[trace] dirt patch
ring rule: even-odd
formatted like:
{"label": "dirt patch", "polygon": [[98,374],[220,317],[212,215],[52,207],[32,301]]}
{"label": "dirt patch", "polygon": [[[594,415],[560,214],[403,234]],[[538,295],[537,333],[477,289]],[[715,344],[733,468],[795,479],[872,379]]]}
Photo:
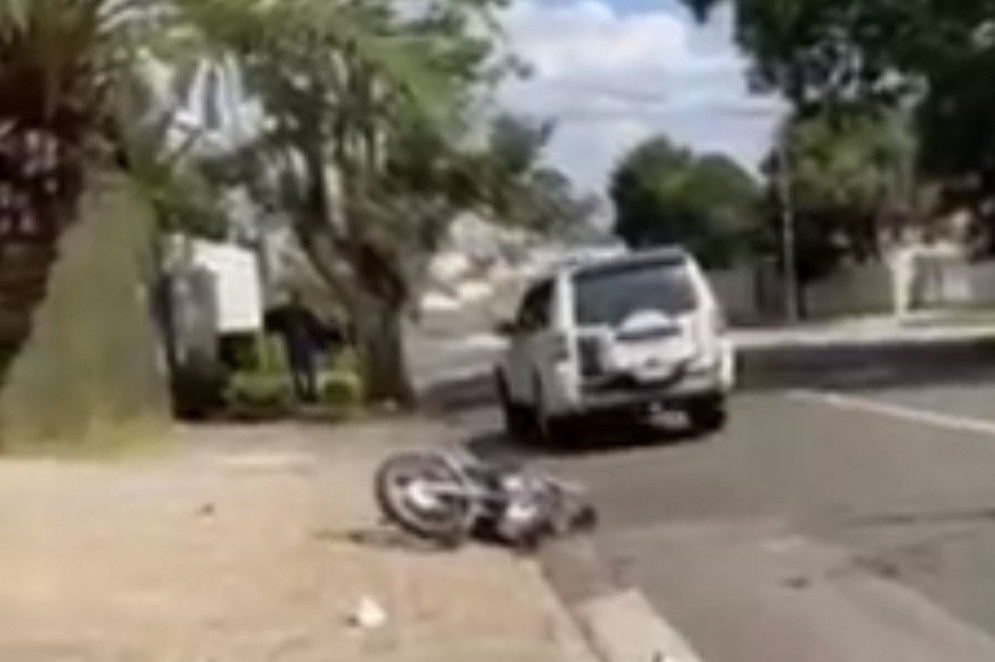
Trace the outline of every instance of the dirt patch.
{"label": "dirt patch", "polygon": [[[376,462],[397,443],[397,424],[345,427],[333,433],[319,427],[295,427],[199,430],[172,456],[117,466],[18,461],[0,462],[0,656],[0,660],[78,662],[139,661],[214,662],[449,659],[440,650],[456,659],[556,660],[566,637],[558,616],[535,596],[547,594],[533,566],[497,550],[470,549],[454,555],[357,544],[351,534],[377,525],[369,496],[369,476]],[[347,623],[361,597],[372,596],[387,610],[388,623],[374,632],[358,631]],[[413,426],[400,424],[410,443]],[[439,430],[422,431],[423,438],[433,438]]]}

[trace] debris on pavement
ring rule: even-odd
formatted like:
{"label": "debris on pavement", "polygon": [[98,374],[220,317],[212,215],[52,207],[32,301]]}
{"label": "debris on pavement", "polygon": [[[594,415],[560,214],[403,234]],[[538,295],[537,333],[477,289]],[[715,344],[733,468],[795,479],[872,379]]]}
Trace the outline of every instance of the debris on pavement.
{"label": "debris on pavement", "polygon": [[350,616],[349,621],[352,626],[366,630],[370,630],[377,629],[385,625],[388,619],[386,611],[375,600],[368,596],[364,596],[360,600],[356,608]]}

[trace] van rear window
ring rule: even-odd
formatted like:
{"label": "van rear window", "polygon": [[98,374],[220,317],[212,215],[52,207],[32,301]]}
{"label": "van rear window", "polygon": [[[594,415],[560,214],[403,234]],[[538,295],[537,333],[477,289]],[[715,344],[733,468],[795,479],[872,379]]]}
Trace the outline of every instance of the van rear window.
{"label": "van rear window", "polygon": [[576,275],[574,279],[575,303],[577,321],[580,326],[617,326],[637,312],[654,311],[672,315],[684,314],[694,310],[698,302],[686,263],[668,259],[658,261],[647,261],[615,264],[587,269]]}

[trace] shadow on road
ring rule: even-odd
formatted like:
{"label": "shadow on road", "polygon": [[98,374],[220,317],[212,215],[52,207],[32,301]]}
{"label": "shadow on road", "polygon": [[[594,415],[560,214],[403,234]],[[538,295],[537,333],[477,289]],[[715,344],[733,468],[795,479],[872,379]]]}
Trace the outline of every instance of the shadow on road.
{"label": "shadow on road", "polygon": [[[608,418],[604,419],[585,419],[582,426],[576,426],[569,437],[556,443],[542,443],[532,440],[512,439],[492,426],[466,442],[466,446],[480,457],[492,460],[511,460],[544,455],[599,453],[651,446],[675,445],[694,441],[700,438],[689,431],[684,421],[635,421]],[[493,380],[487,372],[476,375],[437,383],[424,390],[421,395],[422,407],[432,415],[455,416],[496,408],[497,398]]]}
{"label": "shadow on road", "polygon": [[448,415],[457,414],[478,409],[493,407],[497,401],[497,395],[492,377],[483,369],[479,374],[438,382],[426,388],[420,395],[421,406],[430,413]]}
{"label": "shadow on road", "polygon": [[589,454],[603,455],[614,452],[624,452],[651,447],[666,447],[701,441],[700,437],[688,431],[686,427],[678,425],[664,425],[656,422],[624,421],[586,421],[583,428],[572,432],[571,436],[550,444],[513,438],[499,430],[487,430],[465,441],[466,448],[476,456],[487,461],[500,462],[523,460],[539,457],[583,456]]}

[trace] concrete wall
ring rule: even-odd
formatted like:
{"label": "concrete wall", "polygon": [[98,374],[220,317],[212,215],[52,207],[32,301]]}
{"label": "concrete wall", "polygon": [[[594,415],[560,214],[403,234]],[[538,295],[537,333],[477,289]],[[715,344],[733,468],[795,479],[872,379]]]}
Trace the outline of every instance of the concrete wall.
{"label": "concrete wall", "polygon": [[850,266],[837,272],[825,279],[812,284],[807,289],[808,314],[813,317],[829,317],[881,313],[889,312],[892,308],[893,287],[891,271],[886,265],[877,263]]}
{"label": "concrete wall", "polygon": [[954,289],[958,294],[962,294],[967,300],[968,305],[980,307],[995,307],[995,260],[975,264],[969,271],[969,275],[966,281],[966,285],[957,284]]}
{"label": "concrete wall", "polygon": [[[941,257],[928,257],[915,261],[914,274],[910,284],[911,310],[932,310],[948,308],[995,308],[995,260],[972,263],[959,258]],[[894,309],[894,281],[891,268],[885,263],[872,263],[846,267],[825,279],[810,285],[806,291],[809,317],[820,318],[891,313]],[[777,305],[764,305],[764,301],[770,299],[761,289],[761,274],[752,267],[740,267],[735,269],[711,272],[709,276],[717,295],[724,305],[730,319],[737,323],[746,324],[771,318],[777,309]]]}
{"label": "concrete wall", "polygon": [[727,317],[734,323],[741,324],[748,324],[759,320],[762,316],[758,288],[758,275],[752,267],[746,266],[730,269],[712,271],[708,273],[708,278],[717,297],[721,301]]}

